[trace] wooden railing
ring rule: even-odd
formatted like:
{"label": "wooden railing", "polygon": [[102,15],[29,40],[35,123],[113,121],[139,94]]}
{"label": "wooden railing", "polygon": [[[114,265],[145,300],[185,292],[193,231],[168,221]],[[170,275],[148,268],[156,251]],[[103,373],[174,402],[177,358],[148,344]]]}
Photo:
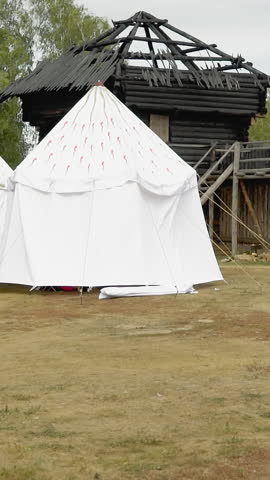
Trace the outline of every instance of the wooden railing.
{"label": "wooden railing", "polygon": [[269,178],[270,176],[270,141],[265,142],[252,142],[240,143],[240,158],[238,174],[239,177],[248,179]]}
{"label": "wooden railing", "polygon": [[[250,178],[257,178],[260,176],[267,176],[270,172],[270,139],[269,141],[257,142],[239,142],[240,148],[240,155],[239,176],[247,175]],[[181,157],[181,150],[186,152],[189,150],[194,152],[195,159],[187,160],[190,165],[202,176],[230,149],[232,144],[217,145],[217,141],[210,144],[191,144],[169,143],[169,146],[175,150]],[[233,151],[231,155],[232,156],[226,155],[226,160],[220,162],[219,167],[215,169],[215,174],[221,174],[226,169],[233,159]],[[201,150],[202,156],[198,158],[198,154]],[[183,157],[185,160],[185,155],[183,152]]]}
{"label": "wooden railing", "polygon": [[270,141],[268,142],[246,142],[244,143],[236,142],[227,149],[215,149],[215,153],[220,156],[199,179],[199,187],[204,190],[201,193],[201,200],[202,206],[208,199],[209,219],[209,232],[211,237],[213,237],[214,206],[214,199],[213,195],[226,179],[231,178],[232,182],[231,222],[231,250],[233,256],[237,254],[238,246],[238,242],[239,186],[258,235],[262,236],[261,228],[255,211],[244,182],[244,179],[257,179],[261,178],[270,179]]}
{"label": "wooden railing", "polygon": [[[191,161],[187,160],[196,170],[200,177],[198,182],[201,195],[201,202],[203,206],[209,199],[208,206],[209,234],[213,239],[214,227],[214,211],[215,193],[225,180],[230,179],[232,186],[232,198],[229,206],[231,214],[231,247],[232,255],[236,255],[238,248],[238,239],[239,191],[240,189],[257,234],[262,237],[262,230],[250,197],[245,184],[245,180],[259,179],[270,179],[270,140],[259,142],[235,142],[224,146],[216,143],[200,145],[182,144],[169,144],[181,156],[181,151],[186,152]],[[192,161],[192,151],[195,155]],[[185,156],[183,152],[184,160]]]}

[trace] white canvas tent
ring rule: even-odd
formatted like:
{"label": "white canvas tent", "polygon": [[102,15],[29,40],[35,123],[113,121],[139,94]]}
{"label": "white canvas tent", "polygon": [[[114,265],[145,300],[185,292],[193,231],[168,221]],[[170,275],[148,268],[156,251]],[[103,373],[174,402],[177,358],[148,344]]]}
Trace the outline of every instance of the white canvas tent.
{"label": "white canvas tent", "polygon": [[9,178],[13,173],[12,169],[9,166],[3,159],[0,155],[0,256],[2,251],[4,242],[4,237],[6,232],[7,224],[8,206],[11,195],[8,189],[8,182]]}
{"label": "white canvas tent", "polygon": [[222,279],[211,245],[204,220],[197,187],[196,172],[182,160],[104,86],[95,86],[85,95],[34,149],[17,168],[13,178],[14,198],[6,247],[0,267],[0,281],[38,286],[127,286],[158,285],[168,290],[182,292],[189,291],[192,285]]}

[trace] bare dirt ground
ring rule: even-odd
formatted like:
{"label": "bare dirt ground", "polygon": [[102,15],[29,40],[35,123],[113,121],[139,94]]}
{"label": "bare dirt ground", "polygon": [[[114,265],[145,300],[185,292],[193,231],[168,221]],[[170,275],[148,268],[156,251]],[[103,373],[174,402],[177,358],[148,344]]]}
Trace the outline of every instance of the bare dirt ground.
{"label": "bare dirt ground", "polygon": [[233,265],[227,263],[222,269],[228,284],[222,283],[201,287],[197,295],[133,298],[98,301],[96,292],[84,295],[82,306],[77,293],[30,293],[23,287],[0,287],[0,479],[9,480],[205,480],[269,480],[270,473],[270,265],[243,265],[261,286]]}

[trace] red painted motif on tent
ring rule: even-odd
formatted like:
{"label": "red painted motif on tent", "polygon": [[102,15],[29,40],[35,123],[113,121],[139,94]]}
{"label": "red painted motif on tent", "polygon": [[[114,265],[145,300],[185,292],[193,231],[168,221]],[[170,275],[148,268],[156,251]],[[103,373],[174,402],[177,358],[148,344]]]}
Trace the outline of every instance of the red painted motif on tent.
{"label": "red painted motif on tent", "polygon": [[66,175],[68,173],[70,166],[71,165],[67,165],[66,170]]}
{"label": "red painted motif on tent", "polygon": [[84,142],[84,144],[85,146],[88,140],[88,137],[85,137]]}
{"label": "red painted motif on tent", "polygon": [[112,117],[111,116],[110,120],[113,126],[114,126],[114,121]]}
{"label": "red painted motif on tent", "polygon": [[69,122],[67,121],[65,121],[63,126],[62,129],[66,127],[67,126]]}
{"label": "red painted motif on tent", "polygon": [[66,149],[67,145],[64,145],[62,151],[64,151]]}
{"label": "red painted motif on tent", "polygon": [[51,152],[48,157],[48,160],[50,160],[53,156],[54,155],[53,152]]}
{"label": "red painted motif on tent", "polygon": [[126,163],[128,163],[127,156],[125,155],[123,155],[123,157]]}
{"label": "red painted motif on tent", "polygon": [[102,141],[101,144],[101,148],[103,152],[104,147],[104,143]]}
{"label": "red painted motif on tent", "polygon": [[167,171],[171,174],[172,174],[171,170],[168,168],[166,168],[166,172]]}
{"label": "red painted motif on tent", "polygon": [[83,156],[81,156],[80,158],[80,162],[81,164],[84,157],[85,156]]}
{"label": "red painted motif on tent", "polygon": [[78,124],[76,123],[73,128],[75,130]]}
{"label": "red painted motif on tent", "polygon": [[120,137],[118,136],[117,138],[117,142],[120,144],[121,144]]}
{"label": "red painted motif on tent", "polygon": [[102,122],[101,120],[100,125],[103,132],[103,121]]}
{"label": "red painted motif on tent", "polygon": [[82,131],[83,132],[85,128],[85,124],[83,124],[81,129]]}
{"label": "red painted motif on tent", "polygon": [[76,145],[75,144],[73,151],[73,154],[74,156],[77,151],[78,146]]}
{"label": "red painted motif on tent", "polygon": [[111,152],[111,156],[112,154],[113,158],[115,158],[114,155],[114,150],[112,148]]}
{"label": "red painted motif on tent", "polygon": [[110,141],[111,139],[111,134],[109,130],[107,134],[109,139]]}
{"label": "red painted motif on tent", "polygon": [[157,157],[157,155],[155,151],[151,148],[149,149],[154,156]]}
{"label": "red painted motif on tent", "polygon": [[50,145],[52,144],[52,140],[49,140],[46,146],[46,148]]}
{"label": "red painted motif on tent", "polygon": [[60,143],[63,141],[64,137],[64,136],[63,134],[60,138],[59,144]]}
{"label": "red painted motif on tent", "polygon": [[31,165],[33,165],[34,162],[37,161],[37,157],[35,157],[32,161]]}

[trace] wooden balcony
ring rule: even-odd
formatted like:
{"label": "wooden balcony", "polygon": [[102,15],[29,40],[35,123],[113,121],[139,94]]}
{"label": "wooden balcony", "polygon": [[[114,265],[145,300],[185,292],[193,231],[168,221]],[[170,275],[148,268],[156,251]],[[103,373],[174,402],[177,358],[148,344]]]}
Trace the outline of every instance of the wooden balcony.
{"label": "wooden balcony", "polygon": [[[224,182],[231,184],[231,198],[227,199],[231,234],[231,249],[233,257],[237,252],[238,248],[238,238],[239,224],[243,226],[243,222],[240,217],[243,209],[240,199],[244,200],[245,207],[252,222],[252,227],[248,231],[254,230],[257,239],[269,238],[268,217],[268,193],[270,181],[270,141],[265,141],[261,142],[235,142],[230,145],[223,146],[219,144],[205,145],[196,145],[196,148],[204,148],[204,153],[200,159],[195,163],[189,162],[196,170],[198,174],[198,183],[201,196],[201,201],[202,205],[208,204],[208,212],[209,234],[213,240],[214,228],[214,207],[217,197],[217,190],[222,187]],[[246,186],[246,180],[252,180],[252,190],[254,197],[258,182],[262,184],[261,180],[265,180],[264,184],[266,192],[265,197],[258,200],[255,209],[249,192],[250,188],[250,182],[248,182],[249,186],[249,191]],[[171,144],[170,146],[177,151],[182,148],[187,148],[187,145],[181,144]],[[266,233],[263,233],[258,217],[259,213],[258,210],[263,211],[262,220],[263,227]]]}

